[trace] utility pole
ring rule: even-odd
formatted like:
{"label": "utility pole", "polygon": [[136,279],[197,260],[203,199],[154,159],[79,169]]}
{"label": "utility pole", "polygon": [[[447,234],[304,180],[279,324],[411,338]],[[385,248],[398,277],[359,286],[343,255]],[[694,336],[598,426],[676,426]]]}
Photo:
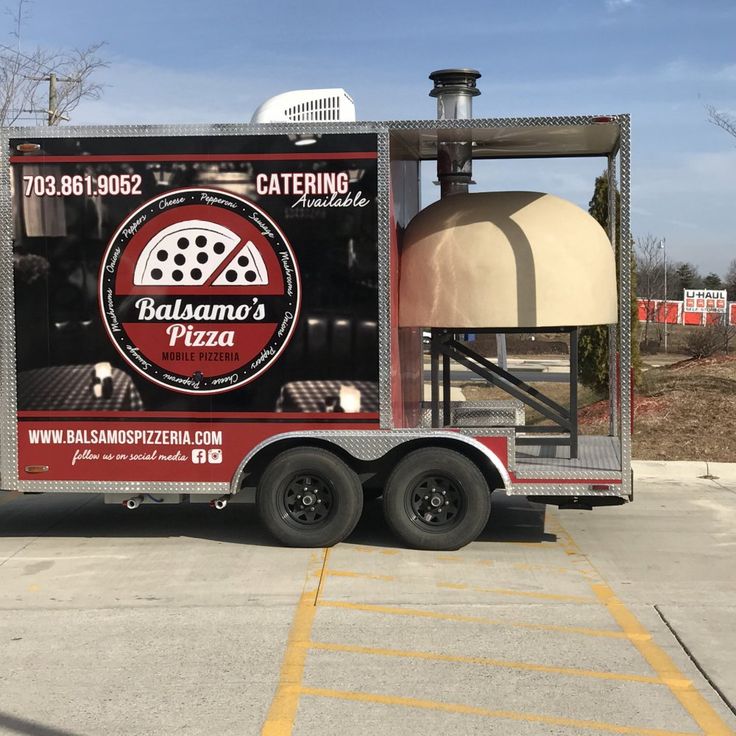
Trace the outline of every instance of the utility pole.
{"label": "utility pole", "polygon": [[667,311],[667,270],[666,247],[666,239],[662,238],[660,246],[663,252],[664,285],[664,349],[666,354],[668,352],[667,341],[667,320],[668,316]]}
{"label": "utility pole", "polygon": [[57,77],[55,73],[51,72],[48,77],[49,85],[48,126],[54,125],[56,121],[58,103],[57,90]]}
{"label": "utility pole", "polygon": [[[62,82],[66,83],[71,82],[78,82],[78,79],[65,77],[58,78],[55,72],[50,72],[48,76],[40,77],[26,77],[34,81],[49,81],[49,97],[48,108],[45,112],[47,113],[47,125],[52,126],[56,124],[61,120],[68,120],[68,118],[58,111],[58,100],[57,83]],[[27,112],[42,112],[42,110],[30,110]]]}

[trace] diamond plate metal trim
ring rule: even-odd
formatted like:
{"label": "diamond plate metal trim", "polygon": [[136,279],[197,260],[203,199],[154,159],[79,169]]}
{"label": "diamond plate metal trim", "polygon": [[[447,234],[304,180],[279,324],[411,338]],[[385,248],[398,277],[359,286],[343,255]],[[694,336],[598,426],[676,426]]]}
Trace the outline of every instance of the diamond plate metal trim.
{"label": "diamond plate metal trim", "polygon": [[622,486],[613,486],[611,491],[591,491],[584,485],[571,485],[537,484],[531,485],[515,484],[512,488],[506,491],[506,495],[541,496],[547,496],[551,495],[562,496],[593,497],[597,496],[602,497],[618,497],[628,500],[628,495],[624,490]]}
{"label": "diamond plate metal trim", "polygon": [[0,163],[0,372],[0,413],[0,440],[2,447],[0,454],[0,487],[7,490],[16,489],[18,481],[17,462],[16,381],[13,252],[13,222],[11,188],[11,172],[9,160],[9,138],[8,129],[3,129],[0,133],[0,144],[2,148],[2,159]]}
{"label": "diamond plate metal trim", "polygon": [[488,127],[538,127],[584,125],[589,125],[599,122],[602,116],[608,118],[612,124],[629,118],[629,115],[609,115],[534,117],[489,118],[406,120],[390,120],[383,123],[391,129],[399,130],[422,129],[460,129]]}
{"label": "diamond plate metal trim", "polygon": [[532,480],[571,481],[591,481],[622,480],[623,476],[620,470],[607,470],[594,471],[590,470],[580,471],[575,471],[568,469],[536,471],[534,472],[526,472],[522,471],[523,465],[519,464],[515,473],[517,481]]}
{"label": "diamond plate metal trim", "polygon": [[[617,357],[618,345],[618,325],[608,325],[609,374],[609,433],[613,436],[619,436],[618,422],[617,389],[618,373]],[[617,219],[616,194],[618,190],[616,172],[616,163],[614,154],[608,156],[608,198],[609,230],[608,234],[615,254],[617,245],[618,234]],[[620,307],[620,313],[624,315],[624,310]]]}
{"label": "diamond plate metal trim", "polygon": [[[505,488],[511,488],[511,482],[507,469],[494,453],[471,436],[456,432],[434,432],[430,433],[413,430],[396,429],[398,430],[337,431],[331,430],[304,432],[289,432],[273,436],[265,440],[251,450],[244,458],[234,476],[230,492],[235,493],[239,490],[243,475],[249,461],[255,457],[260,451],[272,444],[289,439],[317,439],[327,441],[344,450],[357,459],[367,461],[379,459],[391,450],[408,441],[419,439],[448,439],[459,444],[466,444],[481,452],[493,465],[498,471],[504,483]],[[487,430],[482,436],[493,436]],[[499,432],[497,436],[505,436],[509,433]]]}
{"label": "diamond plate metal trim", "polygon": [[[499,400],[490,402],[486,401],[473,401],[451,402],[451,426],[461,429],[473,427],[492,427],[525,426],[525,411],[523,403],[517,400]],[[424,428],[431,428],[431,409],[423,405],[420,417],[420,426]],[[468,422],[464,424],[460,422]]]}
{"label": "diamond plate metal trim", "polygon": [[115,137],[184,136],[270,135],[309,133],[387,133],[391,130],[425,129],[429,130],[487,128],[503,127],[510,128],[527,128],[557,126],[591,125],[606,117],[613,123],[619,123],[621,128],[628,124],[629,116],[619,114],[605,115],[534,117],[482,118],[443,120],[434,119],[316,123],[293,123],[249,124],[243,123],[209,124],[86,126],[19,127],[8,129],[10,137],[57,138],[86,137]]}
{"label": "diamond plate metal trim", "polygon": [[[378,157],[377,166],[378,188],[377,196],[378,222],[378,288],[379,358],[379,426],[383,429],[389,429],[394,426],[392,406],[391,377],[391,367],[393,360],[391,340],[390,285],[391,264],[390,233],[390,181],[389,136],[385,131],[378,134]],[[385,355],[388,359],[381,360]]]}
{"label": "diamond plate metal trim", "polygon": [[54,139],[84,137],[101,137],[105,138],[126,137],[181,136],[225,136],[240,135],[244,136],[281,135],[308,133],[328,134],[333,133],[375,133],[386,129],[386,124],[381,122],[362,121],[351,123],[290,123],[256,124],[235,123],[221,124],[181,124],[147,125],[20,127],[7,128],[10,137],[15,138]]}
{"label": "diamond plate metal trim", "polygon": [[521,479],[542,479],[546,478],[558,480],[613,478],[619,479],[621,475],[620,450],[620,439],[606,436],[584,436],[580,438],[578,457],[573,459],[561,457],[545,457],[544,452],[551,449],[556,453],[563,448],[546,448],[542,446],[524,446],[517,451],[517,463],[516,478]]}
{"label": "diamond plate metal trim", "polygon": [[216,494],[230,494],[230,487],[229,483],[191,483],[134,481],[126,482],[90,481],[30,481],[22,480],[17,483],[17,490],[24,492],[42,492],[51,491],[55,493],[121,493],[132,495],[143,493],[182,494],[197,493]]}
{"label": "diamond plate metal trim", "polygon": [[628,312],[631,299],[631,287],[630,264],[632,252],[632,241],[630,231],[630,117],[624,114],[620,119],[620,189],[621,209],[620,284],[620,312],[622,316],[620,323],[620,380],[621,394],[619,423],[621,442],[621,458],[623,478],[623,490],[628,496],[633,492],[630,472],[632,447],[631,436],[631,370],[632,366],[631,349],[631,326]]}

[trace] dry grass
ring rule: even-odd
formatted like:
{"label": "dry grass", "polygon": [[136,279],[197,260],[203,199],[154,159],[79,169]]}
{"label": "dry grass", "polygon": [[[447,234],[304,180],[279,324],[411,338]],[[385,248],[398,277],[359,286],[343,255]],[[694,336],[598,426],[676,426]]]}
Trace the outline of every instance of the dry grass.
{"label": "dry grass", "polygon": [[644,373],[639,393],[641,398],[637,402],[649,402],[651,409],[635,412],[634,445],[634,456],[638,458],[678,460],[704,460],[724,462],[736,462],[736,358],[721,356],[697,360],[687,360],[665,367],[652,369]]}
{"label": "dry grass", "polygon": [[[462,385],[462,390],[466,400],[510,399],[511,397],[501,389],[478,382],[470,382]],[[528,384],[565,408],[569,408],[569,387],[568,383],[546,382],[537,382]],[[585,386],[578,384],[578,407],[585,406],[597,401],[600,397]],[[548,422],[549,421],[533,409],[525,406],[527,426]]]}

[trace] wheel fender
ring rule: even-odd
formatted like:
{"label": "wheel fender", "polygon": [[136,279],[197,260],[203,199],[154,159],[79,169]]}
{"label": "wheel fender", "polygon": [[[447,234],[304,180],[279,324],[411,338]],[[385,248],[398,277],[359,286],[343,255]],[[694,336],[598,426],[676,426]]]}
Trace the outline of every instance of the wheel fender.
{"label": "wheel fender", "polygon": [[339,448],[358,460],[376,460],[402,444],[418,440],[449,440],[460,445],[470,446],[486,458],[498,472],[507,491],[512,484],[507,468],[495,453],[475,438],[455,432],[443,431],[430,433],[425,430],[355,430],[348,431],[331,430],[307,432],[287,432],[271,436],[254,447],[245,455],[234,474],[231,483],[231,493],[237,493],[248,463],[266,448],[275,444],[292,440],[317,441],[327,443]]}

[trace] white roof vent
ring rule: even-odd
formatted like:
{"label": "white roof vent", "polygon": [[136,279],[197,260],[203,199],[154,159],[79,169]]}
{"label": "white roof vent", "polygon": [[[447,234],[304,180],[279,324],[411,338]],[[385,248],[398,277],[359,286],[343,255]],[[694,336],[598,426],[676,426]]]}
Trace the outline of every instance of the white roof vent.
{"label": "white roof vent", "polygon": [[330,88],[328,89],[298,90],[283,93],[270,98],[260,105],[251,118],[251,123],[302,122],[336,122],[355,121],[355,106],[353,100],[343,88]]}

